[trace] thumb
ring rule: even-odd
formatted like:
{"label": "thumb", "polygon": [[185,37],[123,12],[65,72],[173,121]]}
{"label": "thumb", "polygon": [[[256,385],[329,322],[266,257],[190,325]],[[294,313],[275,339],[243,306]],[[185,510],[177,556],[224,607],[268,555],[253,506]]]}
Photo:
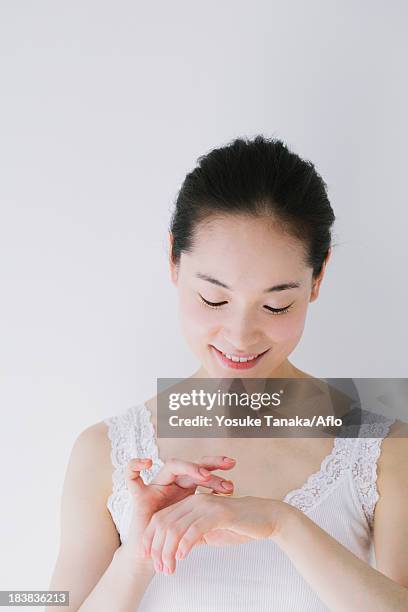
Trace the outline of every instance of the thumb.
{"label": "thumb", "polygon": [[127,466],[126,478],[128,490],[134,494],[138,494],[146,488],[146,486],[140,474],[141,470],[150,468],[152,464],[152,459],[148,458],[135,458],[130,460]]}

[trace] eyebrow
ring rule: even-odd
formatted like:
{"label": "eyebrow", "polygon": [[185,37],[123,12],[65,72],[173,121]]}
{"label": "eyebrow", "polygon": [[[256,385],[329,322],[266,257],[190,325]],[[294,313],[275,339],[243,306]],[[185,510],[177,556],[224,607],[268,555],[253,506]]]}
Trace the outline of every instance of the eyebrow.
{"label": "eyebrow", "polygon": [[[264,290],[264,293],[284,291],[284,290],[298,288],[301,286],[301,283],[296,281],[297,282],[291,282],[281,283],[268,288]],[[195,276],[201,279],[211,283],[215,285],[220,286],[228,290],[233,291],[230,287],[224,283],[206,274],[203,274],[198,272]]]}

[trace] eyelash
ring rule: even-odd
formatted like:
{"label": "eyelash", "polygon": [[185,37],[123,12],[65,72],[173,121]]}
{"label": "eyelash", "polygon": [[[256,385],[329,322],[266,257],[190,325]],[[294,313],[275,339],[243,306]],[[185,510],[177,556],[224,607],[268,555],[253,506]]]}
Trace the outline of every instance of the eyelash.
{"label": "eyelash", "polygon": [[[270,314],[277,315],[283,314],[288,312],[292,304],[290,304],[290,305],[284,308],[280,309],[274,309],[271,307],[265,306],[265,307]],[[199,294],[199,296],[201,300],[204,305],[213,309],[218,309],[224,304],[228,302],[213,303],[206,300]]]}

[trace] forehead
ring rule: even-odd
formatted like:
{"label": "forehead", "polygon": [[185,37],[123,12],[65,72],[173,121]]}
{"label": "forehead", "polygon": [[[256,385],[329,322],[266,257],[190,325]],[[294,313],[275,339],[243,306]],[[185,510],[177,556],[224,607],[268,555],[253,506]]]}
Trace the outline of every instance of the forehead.
{"label": "forehead", "polygon": [[181,255],[181,267],[187,273],[195,274],[198,272],[210,274],[232,287],[249,286],[262,289],[276,282],[306,278],[311,270],[306,264],[305,259],[306,255],[305,246],[302,242],[287,233],[280,224],[269,219],[238,216],[230,216],[199,224],[195,231],[192,252]]}

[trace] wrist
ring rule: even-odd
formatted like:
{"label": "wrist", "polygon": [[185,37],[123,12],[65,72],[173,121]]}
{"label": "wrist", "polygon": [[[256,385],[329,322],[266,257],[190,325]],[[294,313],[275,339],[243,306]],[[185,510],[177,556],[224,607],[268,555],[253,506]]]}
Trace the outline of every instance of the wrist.
{"label": "wrist", "polygon": [[113,558],[114,561],[120,569],[120,570],[133,576],[139,576],[152,577],[155,573],[153,561],[151,557],[144,558],[133,554],[124,542],[115,552]]}
{"label": "wrist", "polygon": [[288,536],[293,530],[298,523],[302,520],[303,514],[301,511],[285,502],[276,500],[272,500],[274,504],[273,510],[274,522],[274,528],[269,539],[270,539],[280,546],[285,542]]}

